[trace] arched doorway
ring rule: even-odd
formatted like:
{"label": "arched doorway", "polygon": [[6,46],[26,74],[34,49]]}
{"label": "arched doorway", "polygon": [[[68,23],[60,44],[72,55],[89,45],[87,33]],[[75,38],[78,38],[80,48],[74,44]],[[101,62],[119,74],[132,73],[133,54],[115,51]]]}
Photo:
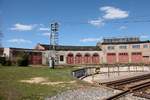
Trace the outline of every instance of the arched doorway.
{"label": "arched doorway", "polygon": [[99,64],[100,60],[99,62],[100,58],[99,60],[99,55],[96,53],[94,53],[92,57],[92,64]]}
{"label": "arched doorway", "polygon": [[91,62],[91,57],[89,53],[86,53],[84,56],[84,64],[90,64]]}
{"label": "arched doorway", "polygon": [[79,53],[77,53],[75,57],[75,64],[82,64],[82,55]]}
{"label": "arched doorway", "polygon": [[71,53],[70,52],[67,56],[67,64],[74,64],[74,55]]}

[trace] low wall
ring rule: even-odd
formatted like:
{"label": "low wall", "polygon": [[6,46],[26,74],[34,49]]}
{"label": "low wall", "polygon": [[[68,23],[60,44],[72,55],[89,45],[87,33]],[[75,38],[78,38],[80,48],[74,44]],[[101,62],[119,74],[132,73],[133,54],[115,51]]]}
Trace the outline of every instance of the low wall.
{"label": "low wall", "polygon": [[82,79],[83,78],[89,76],[93,74],[96,74],[96,67],[89,67],[87,68],[83,68],[72,71],[72,74],[74,77]]}
{"label": "low wall", "polygon": [[120,67],[116,66],[118,67],[113,66],[109,67],[111,66],[107,67],[87,67],[79,69],[72,71],[72,75],[77,78],[82,79],[88,76],[97,74],[106,73],[123,72],[133,72],[146,71],[150,71],[150,66],[122,66]]}

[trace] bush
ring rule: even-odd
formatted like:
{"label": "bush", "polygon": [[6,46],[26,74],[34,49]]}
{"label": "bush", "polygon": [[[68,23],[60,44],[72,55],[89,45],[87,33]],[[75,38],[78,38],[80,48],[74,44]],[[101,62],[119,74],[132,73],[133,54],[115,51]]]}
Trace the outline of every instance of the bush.
{"label": "bush", "polygon": [[6,58],[4,57],[0,57],[0,64],[3,65],[6,63]]}
{"label": "bush", "polygon": [[6,66],[11,66],[12,64],[11,60],[6,60],[5,64],[3,65]]}
{"label": "bush", "polygon": [[28,66],[29,65],[28,58],[28,54],[25,54],[17,60],[17,65],[20,66]]}
{"label": "bush", "polygon": [[11,66],[12,64],[11,60],[8,59],[7,61],[5,57],[0,57],[0,64],[4,66]]}

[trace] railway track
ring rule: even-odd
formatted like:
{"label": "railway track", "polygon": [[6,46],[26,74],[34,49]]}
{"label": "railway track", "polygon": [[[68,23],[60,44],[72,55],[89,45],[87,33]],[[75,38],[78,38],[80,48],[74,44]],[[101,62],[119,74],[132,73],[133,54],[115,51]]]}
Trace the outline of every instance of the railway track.
{"label": "railway track", "polygon": [[109,87],[116,89],[120,89],[117,87],[120,86],[127,84],[133,83],[138,81],[147,80],[145,79],[150,79],[150,73],[142,75],[139,76],[136,76],[128,78],[117,80],[109,82],[101,83],[99,84],[104,85],[106,86]]}
{"label": "railway track", "polygon": [[[144,88],[146,88],[150,86],[150,74],[144,74],[146,75],[137,76],[124,79],[113,81],[105,83],[103,83],[103,85],[116,89],[123,90],[123,91],[117,94],[110,97],[103,99],[106,100],[116,100],[120,98],[121,97],[125,96],[126,94],[133,93],[137,91],[142,90]],[[145,98],[148,98],[150,97],[148,94],[147,97],[145,95]]]}

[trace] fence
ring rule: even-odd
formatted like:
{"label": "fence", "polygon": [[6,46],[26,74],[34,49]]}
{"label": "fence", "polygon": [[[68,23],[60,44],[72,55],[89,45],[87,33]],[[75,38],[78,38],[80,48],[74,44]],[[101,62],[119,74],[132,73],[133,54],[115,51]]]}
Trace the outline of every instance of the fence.
{"label": "fence", "polygon": [[108,67],[105,66],[101,67],[103,66],[99,67],[101,66],[97,67],[99,66],[94,67],[90,66],[85,66],[87,67],[83,68],[72,71],[72,74],[74,77],[82,79],[88,76],[98,74],[106,73],[110,74],[108,73],[113,73],[128,72],[137,72],[146,71],[150,71],[150,66],[106,66]]}

